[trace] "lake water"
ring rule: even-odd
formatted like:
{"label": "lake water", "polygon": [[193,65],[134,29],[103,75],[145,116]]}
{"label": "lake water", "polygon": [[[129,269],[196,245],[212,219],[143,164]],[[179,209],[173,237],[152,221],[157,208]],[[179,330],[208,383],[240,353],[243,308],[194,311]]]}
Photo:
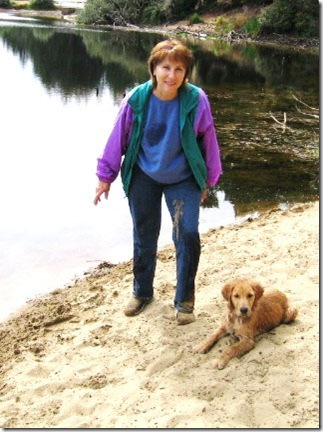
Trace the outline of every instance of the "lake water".
{"label": "lake water", "polygon": [[[80,30],[64,24],[0,15],[0,96],[1,100],[0,157],[1,210],[0,239],[0,320],[5,318],[29,299],[62,286],[78,275],[102,261],[118,262],[130,259],[132,255],[132,231],[128,205],[119,180],[112,186],[109,200],[95,207],[93,201],[96,184],[96,160],[104,146],[124,91],[147,78],[146,59],[151,47],[163,37],[159,35],[87,29]],[[236,47],[210,42],[191,42],[197,63],[191,80],[207,90],[212,105],[223,157],[224,174],[201,215],[201,232],[206,232],[209,228],[238,222],[249,213],[294,202],[315,199],[317,192],[316,178],[319,168],[312,160],[297,155],[303,145],[315,147],[317,128],[310,123],[304,124],[291,94],[295,94],[311,106],[318,106],[319,91],[318,56],[297,57],[295,53],[244,46]],[[164,205],[160,245],[171,243],[171,222]],[[280,117],[285,110],[290,115],[294,132],[284,131],[270,118],[270,113]],[[307,70],[300,73],[299,61]]]}

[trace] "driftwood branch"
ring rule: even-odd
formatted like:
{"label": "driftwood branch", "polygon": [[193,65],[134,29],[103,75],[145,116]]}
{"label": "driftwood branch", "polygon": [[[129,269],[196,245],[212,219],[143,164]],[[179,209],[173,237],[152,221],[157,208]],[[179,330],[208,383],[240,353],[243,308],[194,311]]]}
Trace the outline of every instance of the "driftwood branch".
{"label": "driftwood branch", "polygon": [[283,128],[283,133],[284,133],[286,129],[292,130],[291,128],[287,126],[287,116],[285,111],[284,113],[284,118],[283,122],[282,122],[278,120],[270,113],[270,117]]}
{"label": "driftwood branch", "polygon": [[226,39],[229,43],[233,42],[238,42],[247,38],[246,34],[239,32],[239,33],[234,30],[232,30],[227,34]]}
{"label": "driftwood branch", "polygon": [[302,101],[297,98],[294,94],[292,94],[293,98],[300,103],[310,109],[318,112],[319,110],[319,109],[312,107],[308,105]]}
{"label": "driftwood branch", "polygon": [[[297,111],[302,114],[302,115],[311,117],[315,119],[319,119],[319,115],[315,114],[312,114],[301,111],[298,107],[297,110]],[[312,109],[314,109],[313,107]]]}

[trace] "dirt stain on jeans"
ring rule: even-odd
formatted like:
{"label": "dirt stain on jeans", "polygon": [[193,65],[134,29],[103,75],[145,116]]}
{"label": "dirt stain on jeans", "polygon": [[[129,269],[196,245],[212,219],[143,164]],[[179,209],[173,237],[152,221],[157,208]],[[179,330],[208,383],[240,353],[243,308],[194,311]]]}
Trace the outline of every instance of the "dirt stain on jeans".
{"label": "dirt stain on jeans", "polygon": [[178,240],[179,236],[179,226],[180,220],[183,215],[183,211],[184,201],[180,200],[174,200],[173,204],[174,206],[175,211],[174,212],[173,224],[175,236]]}

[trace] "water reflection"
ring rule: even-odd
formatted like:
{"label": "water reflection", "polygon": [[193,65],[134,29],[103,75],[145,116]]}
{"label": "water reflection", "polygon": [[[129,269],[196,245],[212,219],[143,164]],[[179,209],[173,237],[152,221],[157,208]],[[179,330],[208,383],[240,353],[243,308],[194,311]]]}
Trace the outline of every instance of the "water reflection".
{"label": "water reflection", "polygon": [[[312,161],[299,156],[304,147],[312,146],[314,152],[318,139],[318,125],[312,127],[304,123],[293,98],[294,94],[311,106],[318,107],[319,89],[319,59],[316,55],[246,44],[232,46],[222,41],[187,41],[194,52],[196,61],[191,80],[201,86],[208,92],[214,113],[224,162],[224,175],[220,184],[240,211],[259,209],[262,205],[277,204],[282,201],[307,200],[317,196],[317,179],[318,166]],[[48,91],[58,91],[67,102],[70,97],[87,98],[95,92],[99,97],[104,88],[108,86],[117,104],[126,90],[148,78],[146,60],[152,46],[164,37],[160,35],[135,32],[81,30],[65,27],[58,28],[53,25],[44,26],[14,27],[4,23],[0,28],[1,39],[13,52],[19,55],[22,63],[31,60],[36,74]],[[285,112],[293,131],[281,132],[270,116],[282,117]],[[216,205],[215,193],[208,205]]]}

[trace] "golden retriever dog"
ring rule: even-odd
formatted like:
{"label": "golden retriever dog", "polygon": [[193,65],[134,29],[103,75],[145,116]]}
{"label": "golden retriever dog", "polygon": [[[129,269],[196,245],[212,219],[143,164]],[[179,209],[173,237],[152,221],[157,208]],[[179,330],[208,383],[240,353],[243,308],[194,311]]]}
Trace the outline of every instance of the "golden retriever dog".
{"label": "golden retriever dog", "polygon": [[225,349],[216,360],[215,365],[219,369],[223,369],[232,358],[242,356],[254,348],[256,336],[265,332],[283,323],[287,323],[291,322],[296,318],[298,311],[288,303],[288,300],[285,294],[277,290],[272,290],[264,293],[264,289],[260,284],[253,280],[249,279],[236,279],[226,284],[222,290],[222,294],[227,303],[227,312],[225,318],[222,323],[211,336],[195,348],[195,351],[199,353],[207,353],[219,339],[226,335],[231,334],[237,338],[238,342]]}

